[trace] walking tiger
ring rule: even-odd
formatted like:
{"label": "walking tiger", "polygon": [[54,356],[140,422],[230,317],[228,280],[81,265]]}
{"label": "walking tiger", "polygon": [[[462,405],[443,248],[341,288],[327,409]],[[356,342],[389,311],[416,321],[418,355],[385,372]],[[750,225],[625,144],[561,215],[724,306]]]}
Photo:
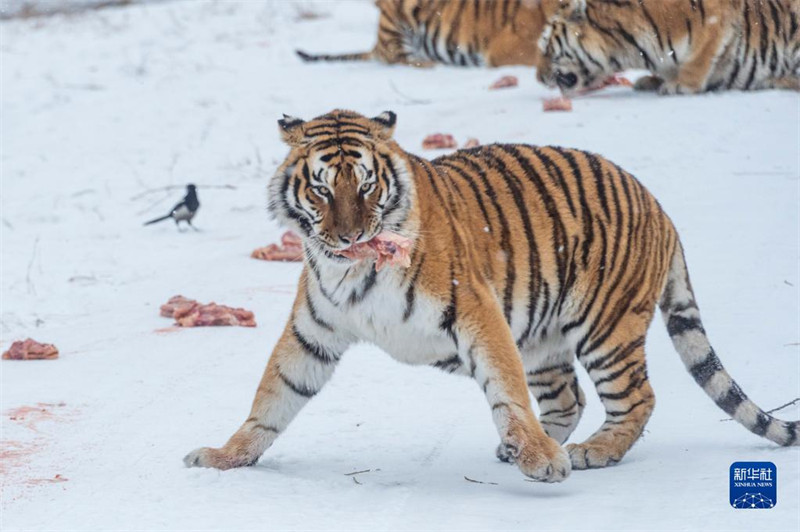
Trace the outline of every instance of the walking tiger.
{"label": "walking tiger", "polygon": [[[672,343],[692,376],[718,406],[751,431],[781,445],[798,445],[798,424],[776,419],[751,402],[723,367],[706,336],[675,227],[651,194],[632,175],[600,156],[580,150],[513,144],[496,144],[461,150],[429,161],[406,152],[392,138],[397,116],[387,111],[371,119],[350,111],[336,110],[309,121],[288,117],[279,121],[280,133],[291,149],[269,184],[269,210],[278,220],[303,235],[304,265],[291,315],[267,365],[250,412],[240,429],[220,448],[199,448],[185,457],[185,465],[226,469],[254,464],[329,379],[348,346],[360,341],[372,342],[403,363],[429,366],[475,379],[485,396],[500,439],[497,457],[516,464],[526,476],[550,483],[564,480],[572,469],[600,468],[619,462],[641,434],[656,403],[646,370],[645,336],[657,306],[661,309]],[[378,272],[371,261],[357,261],[340,255],[354,245],[368,241],[385,230],[413,240],[410,267],[386,266]],[[562,447],[581,417],[586,400],[575,376],[575,358],[588,373],[606,410],[606,420],[588,440]],[[534,417],[529,391],[540,405],[541,418]]]}

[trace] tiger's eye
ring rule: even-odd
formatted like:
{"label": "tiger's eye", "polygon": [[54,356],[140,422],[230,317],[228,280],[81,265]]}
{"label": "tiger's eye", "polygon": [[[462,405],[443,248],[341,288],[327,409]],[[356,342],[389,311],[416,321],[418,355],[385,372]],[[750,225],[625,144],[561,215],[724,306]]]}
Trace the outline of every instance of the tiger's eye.
{"label": "tiger's eye", "polygon": [[312,186],[312,191],[319,196],[325,198],[329,197],[331,195],[329,190],[327,187],[321,186],[314,186],[313,188]]}

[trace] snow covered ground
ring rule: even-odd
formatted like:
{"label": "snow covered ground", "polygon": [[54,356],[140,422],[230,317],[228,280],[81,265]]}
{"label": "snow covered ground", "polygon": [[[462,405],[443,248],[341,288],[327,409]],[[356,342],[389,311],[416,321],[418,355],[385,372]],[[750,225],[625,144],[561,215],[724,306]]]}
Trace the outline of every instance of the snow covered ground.
{"label": "snow covered ground", "polygon": [[[373,45],[378,13],[370,2],[209,2],[192,0],[1,24],[2,154],[2,348],[27,336],[58,345],[63,356],[57,361],[0,363],[2,422],[0,528],[66,530],[134,529],[405,530],[597,530],[618,529],[797,530],[800,525],[800,448],[779,448],[728,421],[686,374],[658,318],[649,335],[649,366],[659,404],[644,436],[619,466],[603,470],[579,471],[559,486],[526,482],[518,470],[494,459],[496,436],[481,390],[471,381],[397,363],[367,344],[349,351],[331,382],[255,467],[225,472],[184,468],[180,458],[199,445],[221,445],[245,417],[265,362],[288,314],[300,265],[252,261],[249,251],[276,239],[281,230],[265,216],[265,184],[287,149],[277,141],[276,120],[283,113],[309,118],[340,106],[374,114],[390,108],[399,114],[397,140],[408,150],[420,153],[421,138],[432,132],[452,133],[456,138],[568,145],[598,151],[637,175],[659,199],[680,230],[707,329],[724,363],[752,398],[768,409],[800,396],[800,97],[788,92],[737,93],[665,99],[615,88],[575,101],[573,113],[542,113],[541,98],[553,94],[536,83],[531,69],[467,70],[440,67],[424,71],[374,64],[304,65],[291,52],[297,46],[313,51],[352,51]],[[177,294],[254,309],[259,327],[198,329],[159,333],[171,321],[158,316],[158,305]],[[770,460],[778,466],[778,504],[773,510],[737,511],[728,505],[728,469],[733,461]],[[200,184],[199,232],[178,233],[170,223],[144,228],[141,222],[167,212],[183,191],[144,193],[151,188]],[[600,403],[590,391],[588,409],[572,441],[586,439],[604,419]],[[489,92],[487,86],[504,73],[520,76],[519,88]],[[779,412],[786,420],[800,417],[798,406]],[[299,16],[302,7],[326,16],[311,20]]]}

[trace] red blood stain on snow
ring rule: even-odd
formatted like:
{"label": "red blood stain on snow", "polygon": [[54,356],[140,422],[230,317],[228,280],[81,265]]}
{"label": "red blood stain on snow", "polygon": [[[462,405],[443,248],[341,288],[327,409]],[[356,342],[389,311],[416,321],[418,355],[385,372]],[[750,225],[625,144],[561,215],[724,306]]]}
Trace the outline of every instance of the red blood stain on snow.
{"label": "red blood stain on snow", "polygon": [[[76,413],[75,409],[69,408],[64,402],[60,403],[37,403],[33,405],[25,405],[7,410],[3,412],[4,420],[22,429],[12,431],[20,435],[20,439],[5,439],[0,442],[0,475],[4,492],[8,493],[39,486],[66,482],[68,479],[61,474],[46,473],[46,461],[36,460],[52,450],[53,439],[46,433],[45,426],[55,423],[69,422]],[[7,501],[14,500],[15,496],[4,497]],[[25,438],[25,434],[31,435],[29,439]]]}
{"label": "red blood stain on snow", "polygon": [[41,438],[31,442],[23,442],[11,440],[4,440],[0,442],[0,474],[2,474],[4,481],[8,480],[10,472],[14,469],[20,468],[28,464],[30,456],[36,453],[42,447]]}
{"label": "red blood stain on snow", "polygon": [[39,432],[36,426],[40,423],[50,421],[65,421],[63,412],[54,412],[63,408],[67,405],[62,402],[60,403],[37,403],[33,406],[22,406],[8,410],[4,414],[8,419],[24,426],[29,429]]}

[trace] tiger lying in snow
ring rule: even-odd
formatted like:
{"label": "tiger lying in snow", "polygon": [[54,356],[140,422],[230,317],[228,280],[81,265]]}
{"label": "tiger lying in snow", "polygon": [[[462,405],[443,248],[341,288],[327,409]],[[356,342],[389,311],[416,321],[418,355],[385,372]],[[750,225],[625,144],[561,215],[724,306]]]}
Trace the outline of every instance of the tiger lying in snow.
{"label": "tiger lying in snow", "polygon": [[[644,349],[646,332],[658,304],[675,347],[694,379],[723,410],[751,431],[781,445],[797,445],[798,422],[778,421],[750,401],[722,366],[703,329],[676,229],[654,198],[634,177],[599,155],[577,150],[512,144],[480,146],[427,161],[404,151],[392,138],[396,117],[390,111],[371,119],[352,112],[337,110],[307,122],[286,116],[279,127],[290,152],[269,184],[271,213],[303,236],[305,263],[290,318],[270,358],[246,421],[222,448],[199,448],[185,457],[186,465],[225,469],[254,464],[327,381],[347,347],[363,339],[376,344],[400,361],[433,367],[474,378],[486,395],[500,439],[498,458],[516,463],[526,476],[549,482],[562,481],[574,469],[603,467],[617,463],[640,436],[655,404],[647,374]],[[591,378],[606,409],[606,421],[588,440],[561,448],[580,420],[585,401],[573,367],[576,356]],[[371,260],[362,260],[351,251],[386,231],[412,241],[408,268],[390,264],[378,271]],[[539,421],[532,412],[529,389],[541,405]]]}
{"label": "tiger lying in snow", "polygon": [[377,45],[369,52],[333,55],[327,54],[316,55],[297,50],[297,54],[305,61],[355,61],[376,60],[390,64],[405,64],[417,66],[429,66],[437,62],[457,66],[474,66],[535,65],[538,59],[537,43],[544,23],[544,19],[539,0],[377,0],[376,4],[380,11]]}

